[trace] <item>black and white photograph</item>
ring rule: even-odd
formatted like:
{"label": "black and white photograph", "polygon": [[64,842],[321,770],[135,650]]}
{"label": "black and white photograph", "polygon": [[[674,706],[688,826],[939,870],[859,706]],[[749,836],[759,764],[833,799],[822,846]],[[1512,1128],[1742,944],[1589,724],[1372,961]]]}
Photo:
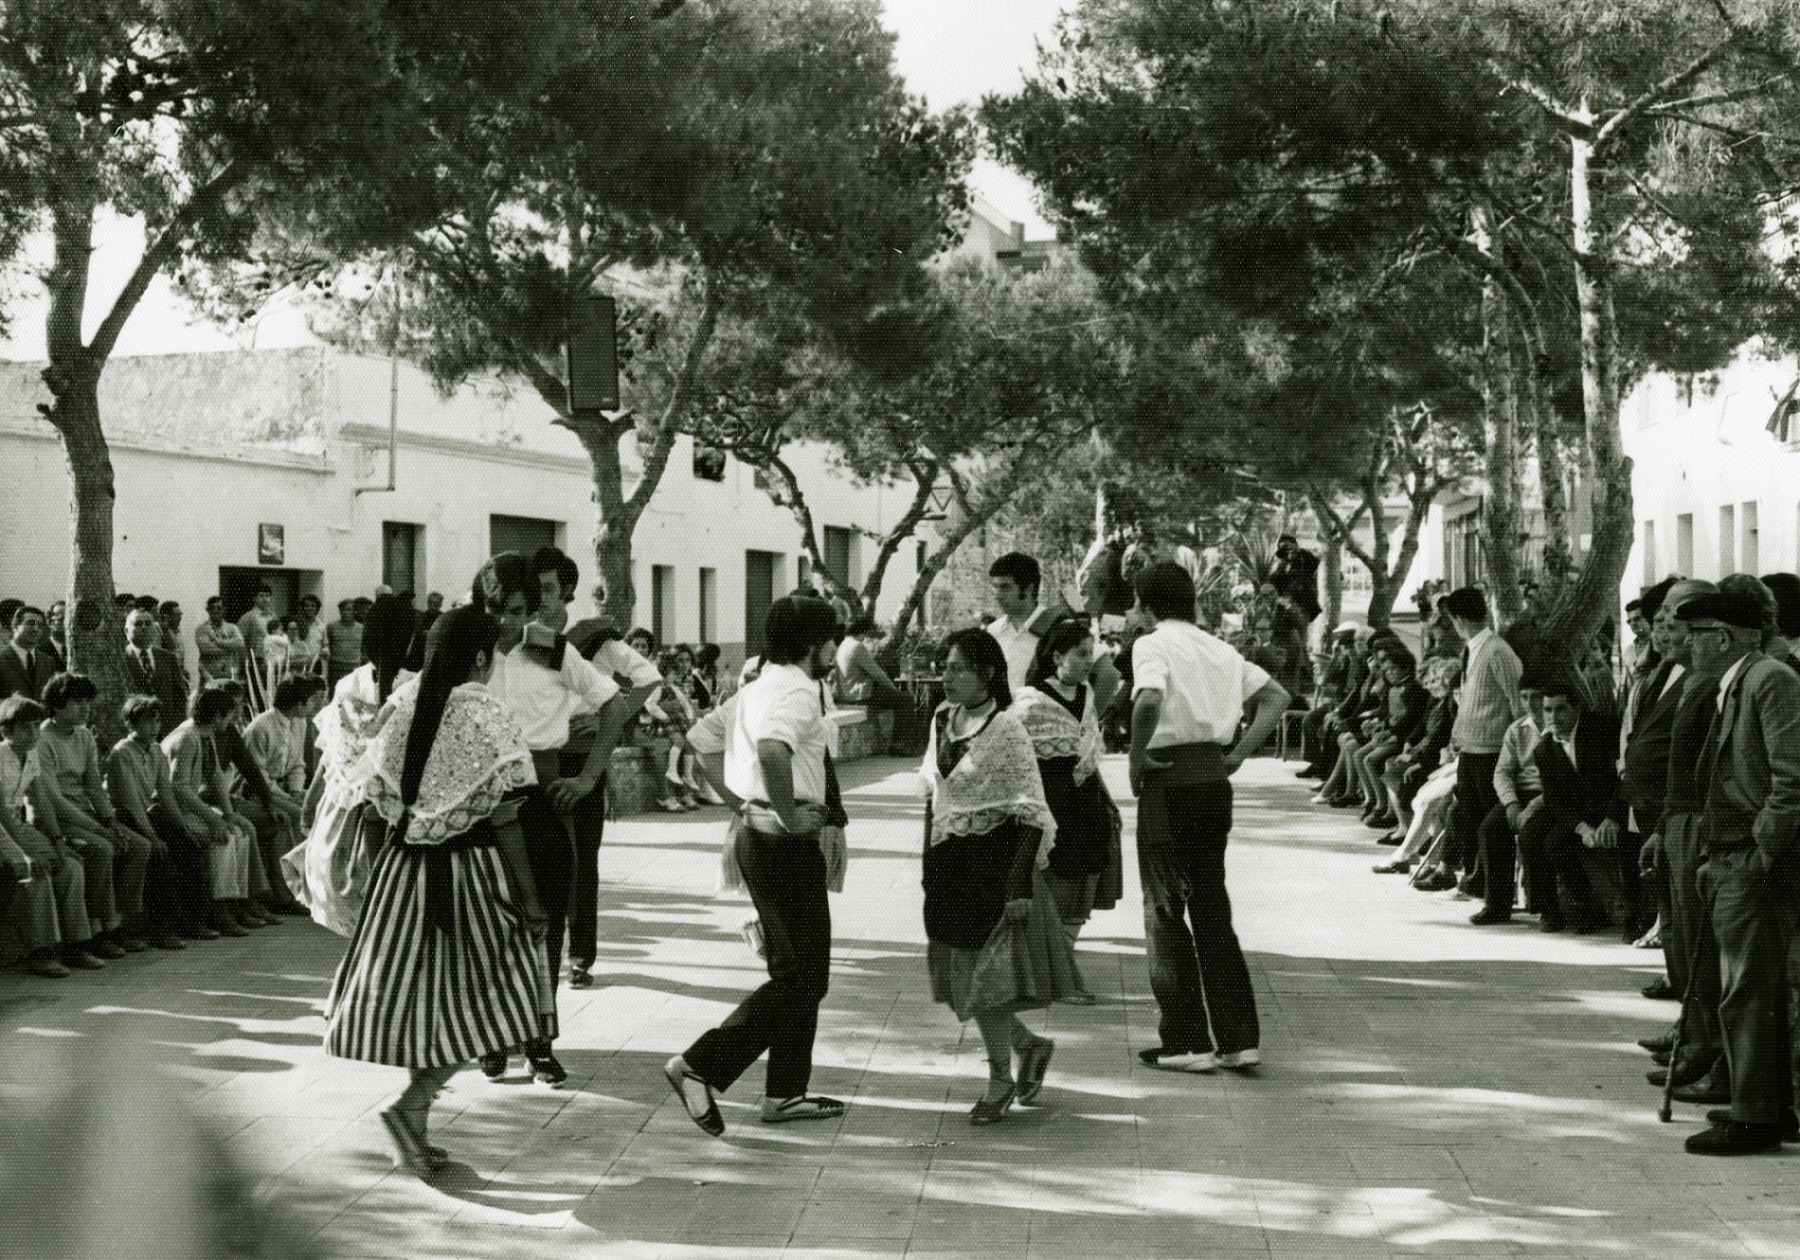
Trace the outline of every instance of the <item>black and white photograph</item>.
{"label": "black and white photograph", "polygon": [[1800,1256],[1800,0],[64,0],[0,1],[0,1256],[31,1260],[1561,1260]]}

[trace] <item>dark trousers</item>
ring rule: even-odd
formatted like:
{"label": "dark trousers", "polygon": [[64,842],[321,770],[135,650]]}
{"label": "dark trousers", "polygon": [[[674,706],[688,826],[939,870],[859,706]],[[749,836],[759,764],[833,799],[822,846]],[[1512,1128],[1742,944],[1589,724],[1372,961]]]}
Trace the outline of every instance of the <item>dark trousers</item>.
{"label": "dark trousers", "polygon": [[545,785],[541,782],[521,800],[519,817],[533,878],[546,919],[546,950],[552,991],[558,984],[573,876],[573,844]]}
{"label": "dark trousers", "polygon": [[1719,1014],[1726,1058],[1731,1072],[1731,1118],[1744,1123],[1771,1124],[1784,1120],[1793,1104],[1787,977],[1787,956],[1795,926],[1796,908],[1791,891],[1796,862],[1788,856],[1768,872],[1754,848],[1712,853],[1705,866],[1701,893],[1710,899],[1713,930],[1718,943],[1720,991]]}
{"label": "dark trousers", "polygon": [[1336,740],[1325,735],[1324,726],[1326,718],[1335,711],[1336,705],[1330,704],[1311,710],[1302,720],[1302,749],[1310,754],[1310,764],[1328,774],[1335,768],[1338,752]]}
{"label": "dark trousers", "polygon": [[689,1067],[717,1091],[728,1088],[767,1050],[765,1095],[778,1100],[805,1094],[809,1085],[818,1008],[828,989],[831,928],[823,855],[815,835],[775,836],[744,829],[735,848],[743,878],[762,925],[769,980],[746,997],[719,1027],[705,1033],[684,1052]]}
{"label": "dark trousers", "polygon": [[1566,915],[1582,926],[1606,920],[1609,897],[1603,890],[1611,890],[1617,879],[1608,880],[1602,867],[1617,864],[1617,851],[1589,850],[1579,837],[1576,818],[1545,804],[1522,823],[1518,842],[1537,911],[1545,915]]}
{"label": "dark trousers", "polygon": [[152,929],[160,934],[178,933],[204,923],[211,913],[212,901],[207,859],[203,849],[173,817],[159,806],[153,805],[148,812],[158,837],[168,848],[167,859],[153,859],[148,872],[145,897],[146,917]]}
{"label": "dark trousers", "polygon": [[[1480,821],[1478,833],[1479,866],[1483,874],[1486,907],[1492,911],[1510,912],[1515,908],[1516,886],[1517,849],[1524,841],[1523,835],[1516,835],[1504,807],[1496,803]],[[1535,874],[1527,874],[1532,889],[1540,889],[1541,883]],[[1535,904],[1542,911],[1543,903],[1540,897]],[[1522,831],[1529,824],[1522,824]]]}
{"label": "dark trousers", "polygon": [[1456,799],[1451,836],[1454,842],[1451,865],[1467,874],[1476,872],[1480,864],[1482,823],[1499,803],[1493,784],[1493,776],[1499,760],[1498,753],[1464,753],[1457,758]]}
{"label": "dark trousers", "polygon": [[[572,871],[567,915],[571,965],[589,968],[595,961],[597,950],[598,857],[602,842],[606,818],[606,780],[602,775],[593,791],[574,806],[565,817],[572,830]],[[561,770],[564,778],[578,775],[585,765],[585,752],[565,750],[561,758]]]}
{"label": "dark trousers", "polygon": [[1709,912],[1699,890],[1697,873],[1704,856],[1698,814],[1670,811],[1659,823],[1663,841],[1663,868],[1667,879],[1670,913],[1663,926],[1664,955],[1670,984],[1678,994],[1688,994],[1682,1037],[1684,1062],[1715,1063],[1723,1054],[1723,1042],[1719,1024],[1719,980],[1718,947],[1711,928]]}
{"label": "dark trousers", "polygon": [[1225,877],[1225,855],[1232,819],[1233,789],[1228,781],[1166,785],[1151,779],[1144,787],[1139,804],[1138,854],[1144,899],[1147,950],[1151,987],[1160,1010],[1160,1046],[1174,1052],[1220,1051],[1231,1052],[1260,1046],[1260,1030],[1251,978],[1233,927]]}

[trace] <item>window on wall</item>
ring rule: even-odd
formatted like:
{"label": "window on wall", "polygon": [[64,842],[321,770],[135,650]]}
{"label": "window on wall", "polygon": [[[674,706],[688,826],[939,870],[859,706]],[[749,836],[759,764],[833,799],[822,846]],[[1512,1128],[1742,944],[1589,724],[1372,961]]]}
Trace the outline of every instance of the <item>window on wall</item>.
{"label": "window on wall", "polygon": [[675,570],[673,566],[654,565],[652,569],[652,631],[659,647],[675,642]]}
{"label": "window on wall", "polygon": [[1647,519],[1642,526],[1643,572],[1642,586],[1650,586],[1659,581],[1656,532],[1656,522]]}
{"label": "window on wall", "polygon": [[424,527],[418,524],[395,522],[382,522],[382,583],[398,594],[415,593],[420,591],[424,584],[423,567],[423,545]]}
{"label": "window on wall", "polygon": [[717,643],[717,569],[704,567],[699,570],[699,621],[698,634],[700,643]]}
{"label": "window on wall", "polygon": [[1694,530],[1693,517],[1691,513],[1679,514],[1676,521],[1676,567],[1679,574],[1684,577],[1691,577],[1695,576],[1693,547],[1694,541]]}
{"label": "window on wall", "polygon": [[1737,571],[1736,556],[1736,510],[1734,505],[1723,505],[1718,510],[1718,563],[1716,577],[1721,577]]}
{"label": "window on wall", "polygon": [[1753,500],[1742,504],[1739,513],[1740,544],[1739,549],[1739,567],[1741,571],[1752,574],[1758,573],[1760,569],[1759,504]]}

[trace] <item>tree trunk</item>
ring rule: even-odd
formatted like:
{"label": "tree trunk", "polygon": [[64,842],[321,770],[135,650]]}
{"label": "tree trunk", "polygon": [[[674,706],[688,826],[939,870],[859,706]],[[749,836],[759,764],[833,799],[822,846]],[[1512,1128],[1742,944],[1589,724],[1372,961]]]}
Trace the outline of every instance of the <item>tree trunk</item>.
{"label": "tree trunk", "polygon": [[1577,576],[1544,619],[1546,638],[1576,657],[1604,623],[1617,616],[1620,587],[1635,534],[1630,459],[1623,454],[1619,420],[1620,390],[1617,328],[1610,260],[1610,234],[1593,197],[1593,181],[1599,178],[1590,141],[1577,136],[1572,140],[1571,201],[1577,292],[1580,316],[1585,434],[1593,465],[1591,548]]}
{"label": "tree trunk", "polygon": [[1389,624],[1399,582],[1405,575],[1395,576],[1388,567],[1389,545],[1385,513],[1381,500],[1381,484],[1372,482],[1364,487],[1365,506],[1370,520],[1372,545],[1370,551],[1360,558],[1370,574],[1371,596],[1366,618],[1371,628],[1386,628]]}
{"label": "tree trunk", "polygon": [[902,543],[913,536],[929,511],[931,493],[936,481],[937,465],[934,460],[928,466],[922,465],[911,468],[915,483],[913,498],[906,511],[880,540],[874,560],[861,592],[861,606],[872,615],[876,613],[885,581],[886,571]]}
{"label": "tree trunk", "polygon": [[[1517,370],[1507,326],[1507,301],[1497,281],[1491,275],[1483,281],[1481,306],[1483,337],[1479,370],[1484,412],[1485,461],[1488,493],[1485,505],[1484,534],[1488,593],[1502,627],[1517,621],[1523,609],[1517,551],[1521,534],[1520,483],[1517,449],[1517,400],[1513,390]],[[1477,242],[1492,248],[1486,239],[1483,214],[1475,215]]]}
{"label": "tree trunk", "polygon": [[1321,532],[1325,539],[1322,560],[1322,567],[1324,575],[1324,606],[1325,626],[1327,635],[1343,622],[1343,546],[1341,540],[1324,527],[1321,521]]}
{"label": "tree trunk", "polygon": [[810,507],[791,467],[776,454],[768,454],[757,465],[771,481],[771,498],[780,506],[786,507],[794,517],[800,529],[802,547],[808,558],[813,572],[821,576],[828,591],[857,606],[860,602],[859,593],[840,575],[831,570],[823,556],[818,542],[816,526]]}
{"label": "tree trunk", "polygon": [[1560,441],[1558,420],[1548,381],[1549,360],[1541,329],[1530,311],[1515,310],[1525,361],[1522,398],[1538,460],[1540,504],[1543,513],[1544,535],[1540,561],[1540,603],[1549,603],[1560,597],[1573,572],[1565,467]]}
{"label": "tree trunk", "polygon": [[627,501],[623,491],[623,469],[618,446],[622,435],[619,425],[602,420],[579,417],[559,421],[577,435],[590,459],[597,516],[593,542],[597,577],[606,592],[602,613],[623,629],[632,625],[635,619],[635,589],[633,571],[633,535],[639,514]]}
{"label": "tree trunk", "polygon": [[933,582],[967,539],[999,513],[1010,499],[1009,493],[991,493],[979,507],[970,507],[962,495],[964,508],[954,529],[941,539],[938,550],[931,555],[917,576],[895,620],[894,635],[896,639],[904,635],[916,617],[924,625],[924,601]]}

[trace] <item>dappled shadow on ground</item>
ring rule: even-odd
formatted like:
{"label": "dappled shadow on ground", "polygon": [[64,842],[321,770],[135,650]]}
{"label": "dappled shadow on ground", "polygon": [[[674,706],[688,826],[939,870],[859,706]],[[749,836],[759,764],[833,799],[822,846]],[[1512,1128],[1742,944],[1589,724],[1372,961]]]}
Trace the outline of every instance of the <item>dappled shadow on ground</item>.
{"label": "dappled shadow on ground", "polygon": [[[1284,784],[1241,789],[1232,885],[1257,987],[1267,1062],[1256,1073],[1171,1074],[1141,1068],[1133,1052],[1156,1040],[1134,893],[1084,932],[1081,963],[1102,1004],[1029,1013],[1024,1019],[1059,1042],[1043,1104],[983,1130],[965,1120],[985,1075],[979,1038],[928,998],[916,896],[917,814],[867,826],[859,798],[891,782],[866,764],[850,789],[862,864],[832,908],[838,926],[831,992],[823,1008],[813,1089],[851,1102],[843,1120],[778,1127],[757,1123],[760,1064],[724,1095],[725,1141],[700,1134],[670,1095],[659,1066],[764,978],[738,932],[749,905],[712,896],[714,847],[690,825],[618,826],[604,856],[597,988],[562,994],[566,1091],[531,1086],[517,1070],[496,1086],[465,1070],[437,1105],[433,1139],[452,1149],[452,1165],[426,1183],[395,1171],[374,1112],[401,1086],[400,1072],[323,1058],[318,1007],[343,942],[302,923],[143,965],[136,958],[71,988],[0,976],[0,1047],[106,1038],[134,1040],[193,1084],[203,1108],[235,1117],[236,1144],[268,1173],[263,1189],[333,1256],[514,1258],[566,1246],[598,1256],[1246,1256],[1729,1255],[1800,1253],[1793,1185],[1798,1155],[1709,1164],[1679,1152],[1697,1109],[1662,1127],[1633,1039],[1661,1029],[1674,1009],[1636,996],[1646,954],[1516,929],[1469,929],[1466,906],[1408,894],[1372,876],[1338,823],[1292,807]],[[7,1093],[29,1098],[53,1083],[12,1079]]]}

